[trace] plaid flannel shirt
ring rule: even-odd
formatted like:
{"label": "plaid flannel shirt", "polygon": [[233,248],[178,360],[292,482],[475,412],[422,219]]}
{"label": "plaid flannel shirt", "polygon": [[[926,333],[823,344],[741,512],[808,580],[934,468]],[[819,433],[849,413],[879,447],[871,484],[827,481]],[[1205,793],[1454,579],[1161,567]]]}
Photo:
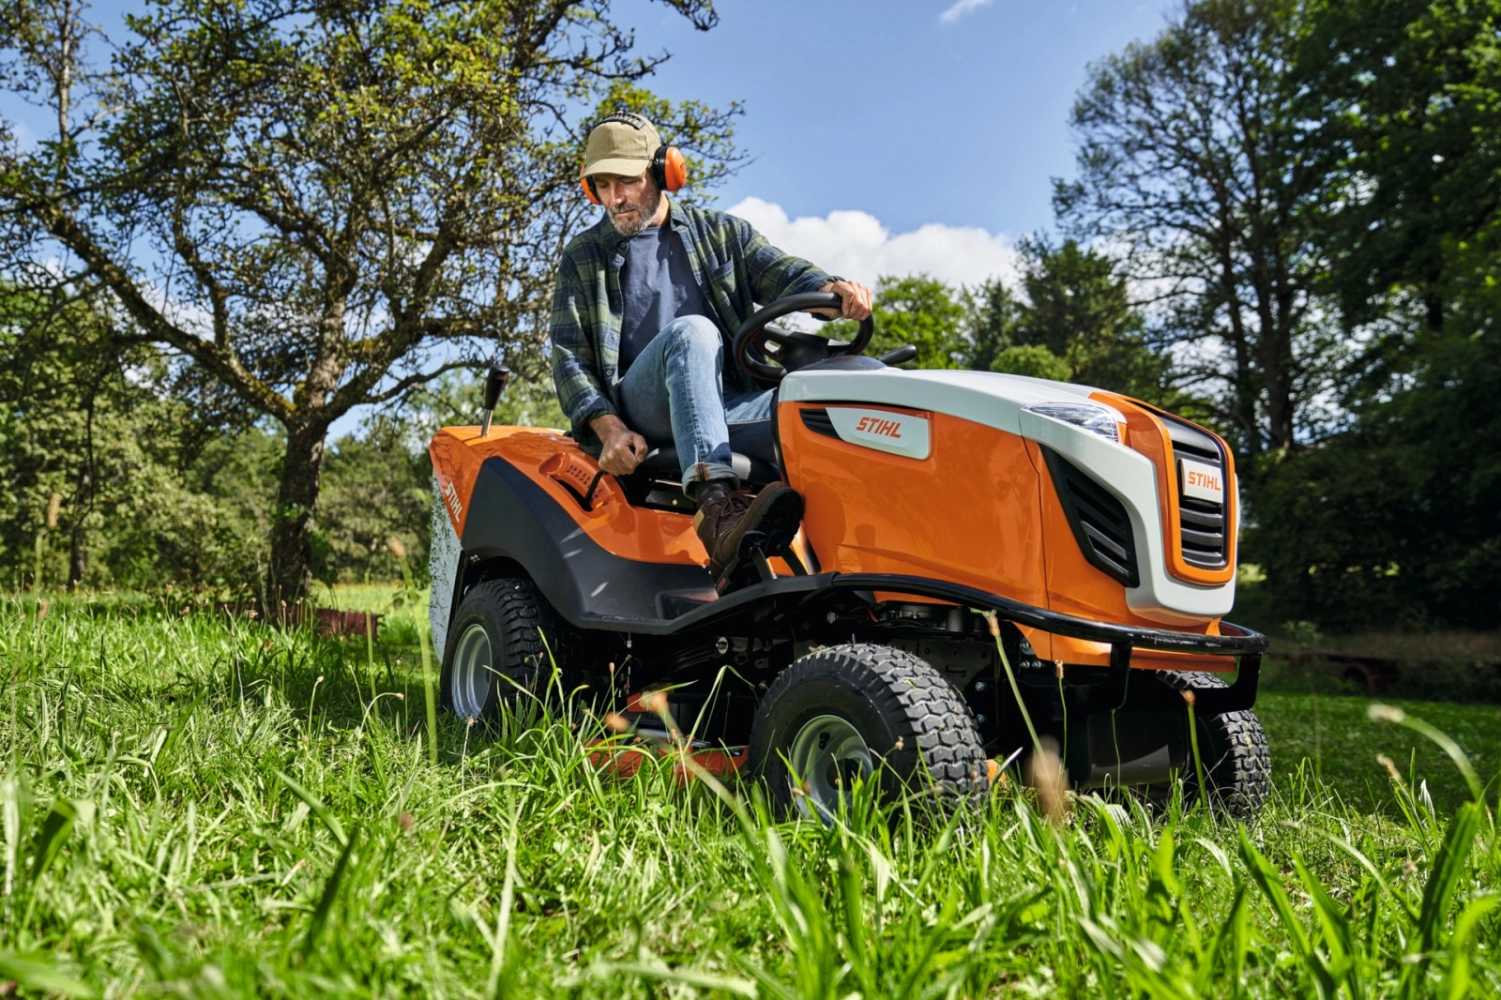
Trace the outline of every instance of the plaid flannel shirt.
{"label": "plaid flannel shirt", "polygon": [[[550,326],[553,377],[562,409],[571,421],[574,436],[582,448],[597,454],[600,444],[588,422],[602,415],[620,413],[619,348],[624,309],[619,275],[626,258],[623,238],[605,216],[597,222],[568,241],[557,272]],[[681,236],[693,274],[713,310],[721,331],[735,331],[755,310],[755,303],[766,304],[789,295],[817,290],[837,279],[806,261],[776,249],[744,220],[718,212],[670,203],[671,222]],[[741,392],[760,388],[748,375],[731,365],[730,377]]]}

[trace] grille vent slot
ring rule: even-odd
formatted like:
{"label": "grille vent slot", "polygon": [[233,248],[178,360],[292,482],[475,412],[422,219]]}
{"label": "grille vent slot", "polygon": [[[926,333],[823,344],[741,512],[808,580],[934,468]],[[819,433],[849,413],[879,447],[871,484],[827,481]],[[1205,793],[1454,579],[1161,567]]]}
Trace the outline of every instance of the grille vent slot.
{"label": "grille vent slot", "polygon": [[1092,478],[1050,448],[1043,446],[1042,451],[1060,502],[1082,552],[1089,563],[1129,587],[1137,587],[1140,581],[1134,538],[1128,514],[1122,502]]}
{"label": "grille vent slot", "polygon": [[1182,468],[1175,459],[1184,458],[1214,466],[1220,470],[1220,480],[1226,490],[1231,487],[1226,472],[1227,463],[1218,442],[1214,438],[1198,428],[1180,420],[1163,415],[1173,445],[1174,459],[1174,476],[1179,494],[1179,530],[1183,559],[1188,565],[1206,569],[1223,569],[1227,563],[1226,513],[1225,504],[1183,496]]}
{"label": "grille vent slot", "polygon": [[835,438],[839,438],[826,408],[802,408],[800,412],[802,421],[805,427],[816,433]]}

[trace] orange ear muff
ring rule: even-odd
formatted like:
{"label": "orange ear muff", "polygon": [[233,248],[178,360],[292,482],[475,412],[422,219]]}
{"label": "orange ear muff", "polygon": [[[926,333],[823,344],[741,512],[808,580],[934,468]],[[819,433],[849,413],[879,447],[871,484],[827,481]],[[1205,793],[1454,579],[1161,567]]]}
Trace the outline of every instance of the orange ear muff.
{"label": "orange ear muff", "polygon": [[685,158],[679,149],[673,145],[665,148],[661,180],[661,187],[670,192],[676,192],[685,185],[687,177],[687,168]]}
{"label": "orange ear muff", "polygon": [[594,204],[598,205],[602,204],[596,194],[591,177],[582,177],[581,182],[582,186],[589,201]]}

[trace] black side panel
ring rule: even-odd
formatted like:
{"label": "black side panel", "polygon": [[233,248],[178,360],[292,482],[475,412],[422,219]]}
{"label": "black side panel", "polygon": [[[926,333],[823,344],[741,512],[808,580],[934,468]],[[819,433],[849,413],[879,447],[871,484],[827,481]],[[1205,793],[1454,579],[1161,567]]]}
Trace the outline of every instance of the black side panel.
{"label": "black side panel", "polygon": [[1129,587],[1137,587],[1140,581],[1134,538],[1128,515],[1123,504],[1088,475],[1048,447],[1041,446],[1055,489],[1077,541],[1088,562]]}
{"label": "black side panel", "polygon": [[802,422],[810,431],[838,439],[839,436],[833,425],[826,408],[805,408],[800,411]]}
{"label": "black side panel", "polygon": [[472,496],[462,543],[464,557],[511,557],[525,569],[555,609],[572,624],[580,626],[602,619],[638,619],[661,624],[663,616],[656,597],[664,591],[713,592],[713,583],[706,569],[693,565],[640,562],[616,556],[597,545],[543,489],[500,457],[490,457],[482,464]]}

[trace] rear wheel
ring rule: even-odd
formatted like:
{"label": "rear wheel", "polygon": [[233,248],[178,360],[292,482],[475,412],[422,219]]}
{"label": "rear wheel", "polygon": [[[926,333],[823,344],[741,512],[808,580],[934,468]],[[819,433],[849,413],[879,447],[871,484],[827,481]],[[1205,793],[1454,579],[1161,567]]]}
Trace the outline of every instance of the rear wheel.
{"label": "rear wheel", "polygon": [[910,789],[932,791],[944,809],[979,801],[989,785],[985,756],[972,714],[956,690],[928,663],[906,652],[872,644],[849,644],[822,650],[800,658],[777,678],[758,706],[750,743],[751,766],[766,780],[778,815],[794,814],[828,820],[837,813],[855,780],[879,782],[882,796],[889,800]]}
{"label": "rear wheel", "polygon": [[[1254,711],[1247,710],[1207,716],[1195,711],[1200,758],[1212,804],[1236,819],[1251,819],[1261,810],[1270,792],[1271,762],[1265,733]],[[1178,690],[1200,690],[1225,687],[1224,682],[1208,674],[1163,671],[1158,676],[1161,681]],[[1184,790],[1186,799],[1198,800],[1200,793],[1197,770],[1191,757],[1184,765]]]}
{"label": "rear wheel", "polygon": [[500,702],[522,691],[536,692],[550,675],[550,661],[542,636],[556,646],[559,633],[549,607],[531,582],[520,578],[484,581],[465,593],[450,629],[441,678],[443,706],[461,718],[483,718],[493,714]]}

